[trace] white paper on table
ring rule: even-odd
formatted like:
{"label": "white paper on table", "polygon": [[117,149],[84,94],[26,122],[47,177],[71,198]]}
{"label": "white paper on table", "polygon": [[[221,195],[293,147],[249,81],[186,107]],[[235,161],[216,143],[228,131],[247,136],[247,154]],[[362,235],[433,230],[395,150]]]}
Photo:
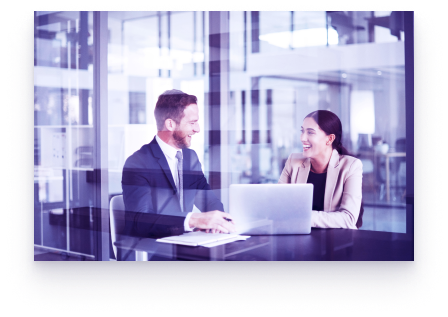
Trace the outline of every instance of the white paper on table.
{"label": "white paper on table", "polygon": [[228,239],[219,241],[207,244],[202,245],[200,246],[210,248],[212,247],[229,243],[236,241],[244,241],[251,237],[249,236],[239,236]]}
{"label": "white paper on table", "polygon": [[229,234],[219,233],[208,233],[200,231],[195,232],[189,232],[178,236],[174,236],[162,238],[155,240],[158,242],[176,244],[194,246],[198,246],[213,243],[220,241],[226,241],[235,238],[240,237],[240,235],[236,233]]}

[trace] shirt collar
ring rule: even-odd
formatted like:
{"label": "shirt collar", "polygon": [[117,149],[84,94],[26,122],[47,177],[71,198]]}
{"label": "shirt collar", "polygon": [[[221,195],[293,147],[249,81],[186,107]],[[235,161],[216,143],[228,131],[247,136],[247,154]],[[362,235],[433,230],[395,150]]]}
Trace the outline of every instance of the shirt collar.
{"label": "shirt collar", "polygon": [[166,143],[157,135],[156,136],[156,140],[159,145],[161,149],[164,154],[172,159],[176,158],[177,151],[181,151],[182,152],[181,150],[178,150]]}

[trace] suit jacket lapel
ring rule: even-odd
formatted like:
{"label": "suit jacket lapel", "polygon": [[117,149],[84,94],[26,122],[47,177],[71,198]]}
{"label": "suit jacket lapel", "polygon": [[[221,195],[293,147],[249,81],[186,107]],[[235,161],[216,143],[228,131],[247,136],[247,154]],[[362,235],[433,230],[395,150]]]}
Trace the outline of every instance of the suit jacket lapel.
{"label": "suit jacket lapel", "polygon": [[167,161],[165,156],[162,151],[155,138],[149,144],[154,156],[154,157],[158,159],[158,162],[165,175],[169,181],[174,191],[177,193],[177,189],[175,185],[173,177]]}
{"label": "suit jacket lapel", "polygon": [[335,187],[337,182],[340,169],[339,166],[339,153],[335,150],[333,150],[327,170],[327,174],[325,190],[324,199],[324,210],[329,211],[331,210],[332,199],[334,194]]}
{"label": "suit jacket lapel", "polygon": [[295,183],[307,183],[307,181],[309,174],[311,164],[310,163],[310,159],[308,158],[302,162],[302,166],[299,169]]}

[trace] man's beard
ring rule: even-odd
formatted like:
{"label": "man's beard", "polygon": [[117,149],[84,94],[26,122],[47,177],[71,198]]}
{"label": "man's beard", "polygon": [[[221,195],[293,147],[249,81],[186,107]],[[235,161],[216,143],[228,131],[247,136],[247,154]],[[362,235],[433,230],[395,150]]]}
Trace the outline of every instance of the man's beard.
{"label": "man's beard", "polygon": [[175,130],[173,133],[173,139],[175,140],[176,144],[177,147],[181,149],[188,148],[189,145],[186,140],[188,136],[189,135],[185,133],[185,135],[182,131],[178,130]]}

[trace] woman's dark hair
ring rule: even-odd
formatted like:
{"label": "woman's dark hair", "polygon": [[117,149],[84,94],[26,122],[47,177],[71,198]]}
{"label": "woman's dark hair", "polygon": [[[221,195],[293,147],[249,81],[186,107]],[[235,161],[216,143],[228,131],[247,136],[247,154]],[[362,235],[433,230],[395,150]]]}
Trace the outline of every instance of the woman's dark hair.
{"label": "woman's dark hair", "polygon": [[159,97],[155,107],[154,113],[156,121],[158,131],[162,131],[164,127],[165,120],[169,118],[173,120],[179,125],[181,120],[184,116],[184,110],[188,105],[193,104],[197,104],[197,97],[193,95],[189,95],[181,91],[175,90],[171,90],[173,91],[168,91],[161,95]]}
{"label": "woman's dark hair", "polygon": [[335,139],[332,144],[332,148],[337,150],[340,155],[347,155],[352,156],[348,151],[342,144],[342,125],[340,120],[337,115],[330,111],[324,110],[317,110],[307,115],[305,118],[313,118],[321,129],[328,135],[333,134],[335,135]]}

